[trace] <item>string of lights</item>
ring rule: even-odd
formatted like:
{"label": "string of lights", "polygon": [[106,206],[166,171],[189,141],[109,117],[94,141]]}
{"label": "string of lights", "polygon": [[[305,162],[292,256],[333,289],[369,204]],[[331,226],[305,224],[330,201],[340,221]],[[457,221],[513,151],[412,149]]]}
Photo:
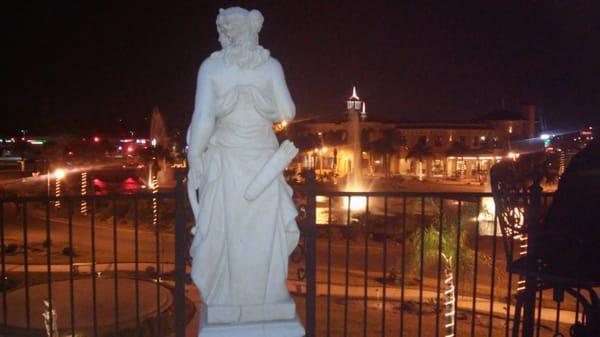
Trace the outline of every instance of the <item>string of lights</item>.
{"label": "string of lights", "polygon": [[[56,198],[59,198],[61,195],[61,177],[57,176],[55,180],[55,194]],[[55,202],[55,206],[56,208],[60,208],[61,207],[61,203],[59,199],[56,199]]]}
{"label": "string of lights", "polygon": [[445,337],[454,337],[455,317],[455,289],[454,285],[452,267],[451,258],[446,257],[446,255],[442,253],[442,256],[445,262],[444,271],[445,276],[444,283],[445,287],[444,294],[444,302],[445,314],[444,314],[446,322],[445,324],[446,332]]}
{"label": "string of lights", "polygon": [[87,172],[82,172],[81,175],[81,197],[82,195],[80,211],[82,215],[86,215],[87,213],[87,200],[84,198],[87,194],[87,185],[88,183]]}
{"label": "string of lights", "polygon": [[[153,197],[152,200],[153,221],[153,226],[157,226],[158,224],[158,199],[155,197]],[[156,175],[152,177],[151,185],[152,183],[152,194],[155,195],[158,193],[158,180]]]}

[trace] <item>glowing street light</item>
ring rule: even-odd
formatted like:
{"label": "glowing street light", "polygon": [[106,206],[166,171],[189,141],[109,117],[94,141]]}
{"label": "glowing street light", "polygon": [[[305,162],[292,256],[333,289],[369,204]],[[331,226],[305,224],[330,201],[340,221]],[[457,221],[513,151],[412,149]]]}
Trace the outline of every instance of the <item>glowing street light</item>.
{"label": "glowing street light", "polygon": [[60,169],[60,168],[54,171],[55,178],[58,180],[63,179],[65,177],[66,173],[64,169]]}

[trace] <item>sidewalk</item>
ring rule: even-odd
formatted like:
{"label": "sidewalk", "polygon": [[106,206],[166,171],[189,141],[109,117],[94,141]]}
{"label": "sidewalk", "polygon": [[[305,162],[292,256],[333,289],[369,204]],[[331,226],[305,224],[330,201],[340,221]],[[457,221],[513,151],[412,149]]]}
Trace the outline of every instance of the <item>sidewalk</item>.
{"label": "sidewalk", "polygon": [[[199,315],[201,308],[201,300],[195,286],[186,286],[186,297],[193,302],[196,307],[196,311],[193,318],[186,327],[186,337],[198,337],[199,321]],[[296,295],[305,295],[306,291],[306,286],[304,282],[294,281],[288,280],[288,288],[291,294]],[[369,286],[367,289],[367,297],[369,301],[382,301],[383,286]],[[490,300],[477,297],[476,302],[475,311],[479,314],[488,315],[490,311]],[[473,298],[469,296],[459,296],[457,300],[457,308],[467,311],[472,311],[472,306]],[[352,299],[363,299],[365,294],[363,286],[348,286],[348,297]],[[555,322],[556,318],[556,308],[543,307],[541,313],[541,320]],[[506,315],[506,303],[495,300],[492,307],[492,314],[503,317]],[[564,324],[572,324],[575,319],[575,311],[560,310],[560,322]],[[331,284],[329,287],[331,297],[344,297],[346,290],[345,285]],[[405,288],[404,293],[404,301],[419,301],[419,289],[411,288]],[[386,299],[389,300],[399,301],[401,297],[401,290],[396,288],[386,288]],[[316,295],[324,297],[328,295],[328,285],[324,283],[317,283]],[[437,292],[423,289],[423,302],[437,299]],[[510,307],[514,312],[514,304]],[[174,333],[167,337],[175,337]],[[299,311],[304,308],[298,308]]]}
{"label": "sidewalk", "polygon": [[[363,285],[355,285],[331,284],[317,283],[316,292],[317,296],[327,296],[330,288],[329,296],[338,297],[345,297],[347,287],[348,297],[354,299],[363,299],[365,295],[365,289]],[[306,291],[306,283],[300,281],[288,280],[288,289],[292,294],[305,295]],[[383,286],[367,286],[366,296],[368,300],[381,301],[383,293]],[[491,301],[486,298],[476,297],[475,312],[482,314],[489,314]],[[473,297],[459,295],[457,301],[457,309],[472,311]],[[412,286],[407,286],[404,290],[404,300],[419,301],[419,288]],[[402,290],[397,287],[386,287],[386,300],[400,301]],[[542,307],[541,320],[554,322],[556,318],[556,308]],[[575,312],[563,309],[560,313],[560,323],[571,324],[575,321]],[[506,303],[495,299],[492,308],[492,313],[503,317],[506,313]],[[194,286],[186,286],[186,295],[199,309],[200,299]],[[114,263],[96,264],[96,272],[102,273],[114,271]],[[423,302],[437,300],[437,291],[423,289]],[[51,272],[69,272],[70,264],[62,264],[60,265],[51,265]],[[118,263],[118,271],[135,271],[135,263]],[[47,265],[28,265],[28,272],[47,272]],[[24,265],[7,264],[6,272],[24,272]],[[91,264],[77,264],[78,273],[91,273]],[[168,273],[174,270],[175,265],[171,263],[160,264],[162,273]],[[156,268],[156,263],[138,263],[138,270],[143,273],[147,267]],[[197,325],[197,323],[189,322]]]}

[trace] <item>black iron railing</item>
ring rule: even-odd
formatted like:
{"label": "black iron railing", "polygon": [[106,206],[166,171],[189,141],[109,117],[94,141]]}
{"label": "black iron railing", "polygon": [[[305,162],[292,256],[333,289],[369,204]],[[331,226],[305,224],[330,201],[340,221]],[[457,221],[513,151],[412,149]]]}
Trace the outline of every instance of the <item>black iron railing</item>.
{"label": "black iron railing", "polygon": [[0,233],[1,295],[0,336],[46,336],[49,331],[57,330],[60,336],[165,336],[170,335],[185,336],[185,326],[193,315],[193,309],[185,297],[186,275],[186,203],[182,173],[178,171],[177,186],[170,191],[127,195],[106,195],[18,197],[0,199]]}
{"label": "black iron railing", "polygon": [[[490,193],[343,192],[325,190],[310,182],[296,190],[295,197],[300,210],[301,244],[291,256],[288,283],[309,336],[509,336],[514,312],[514,298],[521,285],[519,278],[506,272],[506,253],[493,212],[489,214]],[[0,198],[1,292],[0,336],[43,336],[57,324],[61,336],[195,336],[198,306],[192,303],[187,251],[191,219],[182,175],[180,171],[175,189],[155,194]],[[580,319],[581,309],[575,302],[566,300],[557,307],[549,291],[537,293],[535,330],[538,336],[550,336],[559,331],[566,335],[571,324]],[[59,318],[47,320],[47,328],[42,317],[43,299],[47,299]],[[541,199],[542,210],[550,203],[551,195]],[[86,214],[81,214],[80,203],[87,201]],[[515,244],[513,254],[519,254],[521,247]]]}
{"label": "black iron railing", "polygon": [[[507,271],[507,259],[527,252],[526,243],[514,242],[510,244],[511,253],[506,251],[493,207],[492,193],[384,192],[340,192],[314,187],[314,178],[309,175],[306,189],[297,191],[306,194],[299,198],[306,206],[306,217],[302,223],[306,253],[306,327],[308,336],[511,336],[517,292],[525,291],[525,285],[520,277]],[[582,319],[580,306],[573,298],[566,299],[561,303],[554,302],[552,290],[537,292],[534,326],[536,336],[568,335],[571,326]],[[551,203],[552,194],[542,194],[536,206],[542,215]],[[519,210],[527,220],[529,208]]]}

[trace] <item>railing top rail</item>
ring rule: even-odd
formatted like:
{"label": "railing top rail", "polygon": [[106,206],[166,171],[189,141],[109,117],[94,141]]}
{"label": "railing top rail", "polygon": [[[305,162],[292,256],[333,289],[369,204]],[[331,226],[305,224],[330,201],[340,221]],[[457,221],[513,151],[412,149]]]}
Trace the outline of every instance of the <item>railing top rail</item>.
{"label": "railing top rail", "polygon": [[161,192],[155,193],[148,192],[125,194],[114,193],[98,195],[84,195],[86,196],[77,195],[49,196],[39,195],[41,196],[16,196],[0,197],[0,202],[46,202],[50,201],[87,200],[87,201],[94,200],[122,200],[145,199],[157,198],[160,199],[167,199],[174,198],[176,194],[175,191],[165,191]]}
{"label": "railing top rail", "polygon": [[[414,191],[370,191],[366,192],[342,191],[335,191],[323,189],[316,189],[315,194],[317,195],[335,197],[350,197],[354,196],[377,197],[421,197],[426,196],[431,197],[456,198],[465,197],[474,197],[478,198],[483,197],[493,197],[492,192],[436,192]],[[554,192],[544,192],[542,196],[552,196]],[[528,195],[531,193],[522,193],[523,196]]]}

